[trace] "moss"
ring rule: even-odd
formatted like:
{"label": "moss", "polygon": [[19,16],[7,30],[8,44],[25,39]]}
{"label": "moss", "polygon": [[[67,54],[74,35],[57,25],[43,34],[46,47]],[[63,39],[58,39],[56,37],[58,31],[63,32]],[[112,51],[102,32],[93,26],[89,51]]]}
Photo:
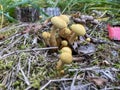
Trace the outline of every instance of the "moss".
{"label": "moss", "polygon": [[37,90],[40,86],[40,81],[35,79],[35,80],[32,81],[32,85],[30,85],[34,88],[37,88]]}
{"label": "moss", "polygon": [[2,70],[3,71],[8,69],[8,71],[11,67],[12,69],[13,61],[10,61],[6,63],[2,60],[0,60],[0,70]]}
{"label": "moss", "polygon": [[1,84],[0,84],[0,89],[2,90],[6,90],[5,85]]}

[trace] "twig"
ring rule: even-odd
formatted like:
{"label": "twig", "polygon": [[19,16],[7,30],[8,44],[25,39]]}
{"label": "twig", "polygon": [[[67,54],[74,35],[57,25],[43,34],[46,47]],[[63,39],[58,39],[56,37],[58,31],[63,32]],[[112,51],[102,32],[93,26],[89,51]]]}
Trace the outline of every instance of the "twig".
{"label": "twig", "polygon": [[72,81],[71,85],[70,90],[74,90],[75,89],[74,85],[78,72],[77,70]]}
{"label": "twig", "polygon": [[99,18],[102,18],[108,11],[107,10],[105,11],[104,12]]}
{"label": "twig", "polygon": [[7,40],[9,40],[17,36],[18,36],[22,35],[20,33],[16,33],[12,35],[4,39],[5,40],[0,41],[0,46],[2,44]]}
{"label": "twig", "polygon": [[65,86],[63,82],[61,82],[63,89],[64,90],[65,90]]}
{"label": "twig", "polygon": [[40,90],[42,90],[46,88],[52,81],[51,79],[50,81],[43,86]]}
{"label": "twig", "polygon": [[73,69],[69,69],[69,71],[93,71],[100,72],[104,70],[111,70],[117,72],[119,72],[120,70],[119,69],[111,68],[106,68],[106,69],[95,66],[89,68],[88,67],[86,68]]}
{"label": "twig", "polygon": [[24,71],[20,68],[20,70],[24,78],[27,85],[28,85],[29,87],[30,83],[28,79],[25,75]]}
{"label": "twig", "polygon": [[[70,81],[74,79],[72,78],[63,78],[61,79],[49,80],[49,82],[45,84],[41,89],[40,87],[40,90],[44,90],[51,82],[59,82],[66,81]],[[80,78],[76,80],[81,80],[81,78]]]}
{"label": "twig", "polygon": [[92,83],[87,83],[89,84],[80,85],[79,84],[77,88],[81,90],[82,90],[86,87],[90,86]]}
{"label": "twig", "polygon": [[23,24],[20,23],[18,24],[16,24],[12,26],[8,26],[4,28],[0,29],[0,32],[4,32],[9,31],[12,29],[23,27],[30,25],[26,23],[21,23]]}
{"label": "twig", "polygon": [[29,79],[30,74],[30,70],[31,62],[31,56],[28,60],[28,75],[27,75]]}
{"label": "twig", "polygon": [[0,53],[2,55],[5,50],[8,49],[9,49],[15,45],[23,36],[20,37],[9,45],[8,47],[3,49]]}
{"label": "twig", "polygon": [[46,48],[39,48],[33,49],[21,50],[17,50],[12,52],[8,54],[6,54],[2,56],[0,56],[0,59],[2,59],[14,54],[17,54],[15,53],[19,54],[23,52],[28,52],[37,51],[44,50],[57,49],[59,47],[50,47]]}
{"label": "twig", "polygon": [[112,88],[108,88],[100,89],[101,90],[120,90],[120,87],[110,87]]}
{"label": "twig", "polygon": [[93,67],[87,68],[74,69],[69,69],[69,71],[86,71],[99,70],[100,68],[101,67],[94,66]]}
{"label": "twig", "polygon": [[31,84],[30,86],[29,86],[24,90],[30,90],[30,88],[32,88]]}
{"label": "twig", "polygon": [[[71,90],[90,90],[92,89],[88,89],[91,84],[92,86],[92,83],[90,83],[86,84],[76,85],[75,84],[74,89]],[[67,89],[64,90],[69,90],[69,86],[68,85]],[[95,90],[96,90],[96,89],[95,88]]]}
{"label": "twig", "polygon": [[4,85],[8,82],[7,81],[9,74],[7,73],[9,73],[8,71],[2,82],[3,86]]}
{"label": "twig", "polygon": [[93,29],[91,33],[90,32],[90,36],[93,34],[98,26],[102,24],[100,23],[98,23]]}
{"label": "twig", "polygon": [[20,62],[19,63],[19,69],[21,72],[27,85],[28,85],[29,87],[30,83],[24,72],[21,67]]}

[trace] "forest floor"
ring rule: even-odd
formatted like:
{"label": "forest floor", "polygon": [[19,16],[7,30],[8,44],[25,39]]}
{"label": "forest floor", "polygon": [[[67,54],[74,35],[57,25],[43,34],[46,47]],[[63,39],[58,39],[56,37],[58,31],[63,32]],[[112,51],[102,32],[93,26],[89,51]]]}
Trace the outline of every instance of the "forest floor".
{"label": "forest floor", "polygon": [[[35,23],[24,23],[12,24],[5,27],[0,30],[0,70],[0,90],[39,90],[37,89],[44,90],[99,90],[119,90],[120,88],[120,41],[110,40],[108,31],[107,26],[109,23],[108,21],[112,20],[112,18],[108,16],[104,12],[100,15],[93,16],[95,20],[99,20],[96,22],[92,23],[91,21],[83,23],[86,29],[87,34],[84,36],[79,36],[77,40],[72,44],[70,46],[72,49],[73,55],[73,62],[70,64],[65,64],[62,71],[59,72],[56,68],[56,64],[59,59],[59,55],[60,53],[58,47],[50,47],[52,46],[47,47],[44,40],[41,35],[43,31],[49,31],[51,27],[50,21],[46,20],[40,23],[39,22]],[[81,23],[80,18],[82,18],[81,16],[77,17],[74,16],[78,13],[74,14],[69,15],[75,18],[70,19],[72,23]],[[58,50],[54,52],[50,52],[54,49],[58,49]],[[86,38],[90,38],[90,41],[86,41]],[[99,17],[101,18],[96,18]]]}

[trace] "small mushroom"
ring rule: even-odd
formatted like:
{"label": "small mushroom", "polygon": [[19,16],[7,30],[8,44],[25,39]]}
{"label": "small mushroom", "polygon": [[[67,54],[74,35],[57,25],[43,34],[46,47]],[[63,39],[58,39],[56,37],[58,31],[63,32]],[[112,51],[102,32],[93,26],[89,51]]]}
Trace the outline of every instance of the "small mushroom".
{"label": "small mushroom", "polygon": [[51,18],[51,22],[53,25],[51,29],[50,45],[53,46],[57,46],[57,45],[56,36],[55,38],[56,34],[56,31],[60,29],[66,28],[67,26],[66,22],[59,17],[57,16]]}
{"label": "small mushroom", "polygon": [[61,30],[59,30],[59,33],[60,37],[65,38],[66,40],[67,36],[69,36],[71,34],[71,30],[69,28],[65,28]]}
{"label": "small mushroom", "polygon": [[63,65],[64,65],[60,59],[57,63],[56,68],[59,72],[60,75],[63,75],[64,73]]}
{"label": "small mushroom", "polygon": [[63,71],[62,69],[60,72],[61,75],[64,75],[65,73],[64,69]]}
{"label": "small mushroom", "polygon": [[57,63],[56,68],[57,70],[61,70],[64,64],[70,64],[72,61],[72,52],[70,48],[68,47],[64,47],[61,49],[61,53],[59,57],[60,58],[58,62]]}
{"label": "small mushroom", "polygon": [[63,64],[61,60],[60,59],[57,63],[56,68],[58,70],[62,69],[62,65],[63,67],[62,63]]}
{"label": "small mushroom", "polygon": [[72,61],[72,55],[71,54],[67,52],[64,52],[60,54],[60,59],[62,62],[62,63],[66,64],[70,64]]}
{"label": "small mushroom", "polygon": [[86,38],[86,41],[89,42],[91,41],[91,38]]}
{"label": "small mushroom", "polygon": [[74,24],[70,27],[73,32],[73,33],[70,38],[69,41],[69,43],[73,44],[74,41],[77,36],[84,36],[86,33],[86,31],[83,25],[79,24]]}
{"label": "small mushroom", "polygon": [[42,36],[47,46],[48,45],[49,46],[50,45],[49,41],[50,37],[51,36],[49,32],[44,32],[43,31]]}
{"label": "small mushroom", "polygon": [[63,47],[64,45],[64,47],[68,45],[68,42],[65,40],[64,39],[61,43]]}
{"label": "small mushroom", "polygon": [[67,47],[68,45],[68,41],[64,40],[62,40],[61,43],[60,49],[64,47]]}
{"label": "small mushroom", "polygon": [[62,54],[63,52],[64,54],[64,52],[72,54],[72,50],[68,47],[64,47],[60,50]]}

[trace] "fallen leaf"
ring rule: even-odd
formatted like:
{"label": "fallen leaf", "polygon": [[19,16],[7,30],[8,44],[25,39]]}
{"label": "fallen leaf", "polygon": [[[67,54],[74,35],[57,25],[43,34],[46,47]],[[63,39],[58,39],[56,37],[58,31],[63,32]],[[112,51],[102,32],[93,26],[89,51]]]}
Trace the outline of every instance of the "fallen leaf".
{"label": "fallen leaf", "polygon": [[108,24],[107,27],[109,34],[109,38],[112,40],[120,40],[120,27],[115,26],[117,27],[113,27]]}
{"label": "fallen leaf", "polygon": [[96,51],[95,45],[91,44],[86,44],[88,45],[81,46],[78,48],[78,52],[80,55],[80,53],[84,54],[91,55]]}
{"label": "fallen leaf", "polygon": [[106,84],[107,80],[103,78],[99,77],[88,77],[88,79],[89,81],[94,83],[95,84],[99,86],[102,86]]}

